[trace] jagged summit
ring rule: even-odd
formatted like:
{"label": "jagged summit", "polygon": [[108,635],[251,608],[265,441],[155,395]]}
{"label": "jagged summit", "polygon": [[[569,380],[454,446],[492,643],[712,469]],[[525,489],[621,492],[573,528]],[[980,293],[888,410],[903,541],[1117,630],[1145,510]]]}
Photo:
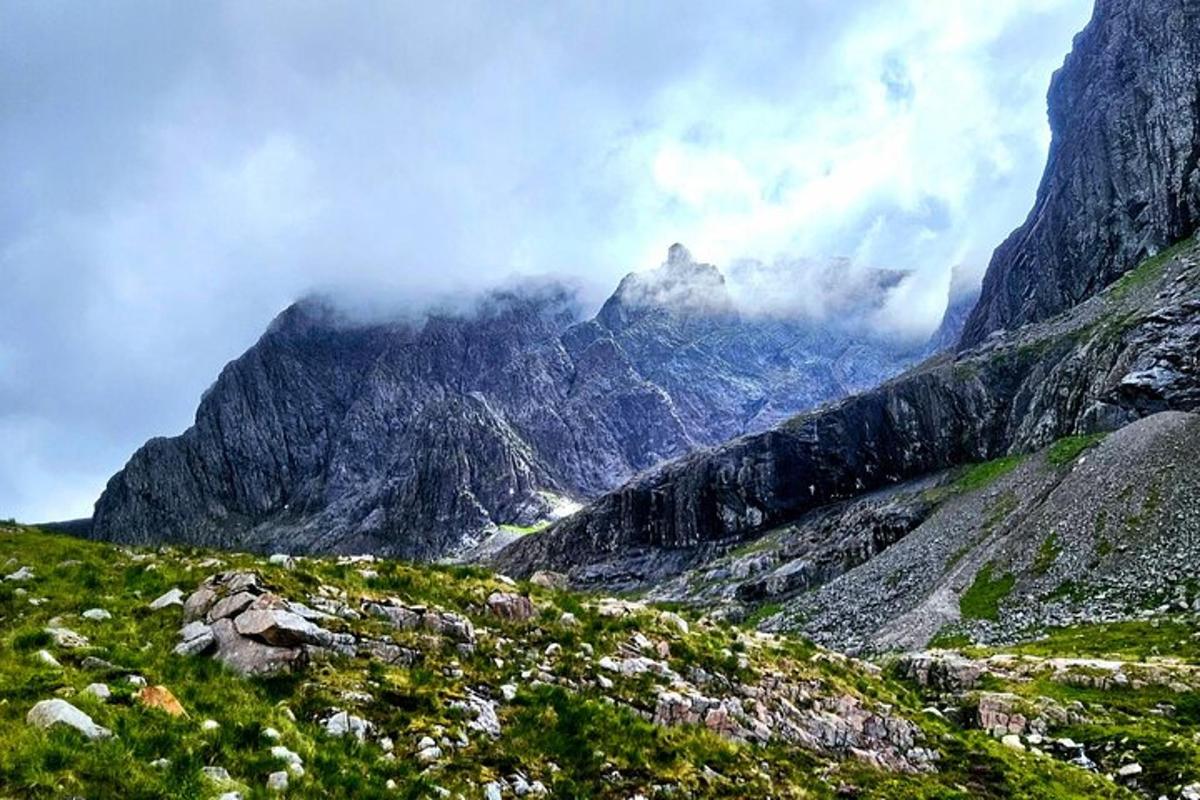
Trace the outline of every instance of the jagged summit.
{"label": "jagged summit", "polygon": [[667,459],[749,432],[887,378],[916,356],[915,352],[816,327],[806,320],[745,318],[733,313],[723,276],[714,266],[695,262],[682,246],[672,246],[662,267],[626,277],[595,319],[583,319],[574,293],[555,283],[516,286],[490,293],[469,306],[415,314],[356,314],[329,298],[309,297],[284,310],[252,349],[225,368],[199,405],[195,425],[180,437],[149,441],[111,481],[96,506],[93,535],[130,542],[176,541],[262,550],[372,552],[429,560],[472,547],[504,525],[529,526],[556,516]]}

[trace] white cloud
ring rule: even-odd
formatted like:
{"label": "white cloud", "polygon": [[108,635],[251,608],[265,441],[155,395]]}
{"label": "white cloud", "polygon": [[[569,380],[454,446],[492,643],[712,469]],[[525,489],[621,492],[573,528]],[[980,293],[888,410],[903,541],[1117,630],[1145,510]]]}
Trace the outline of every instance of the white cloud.
{"label": "white cloud", "polygon": [[918,270],[904,312],[886,322],[909,329],[933,325],[952,264],[979,265],[1029,208],[1047,144],[1043,98],[1049,77],[1087,16],[1091,0],[805,0],[794,2],[695,0],[623,5],[578,2],[322,5],[231,2],[165,6],[134,1],[115,8],[73,5],[68,15],[50,1],[6,9],[0,44],[0,184],[0,425],[10,432],[36,418],[38,434],[21,445],[29,465],[66,453],[78,469],[62,491],[30,489],[21,465],[0,463],[0,507],[27,518],[81,515],[110,473],[148,436],[178,432],[189,422],[198,396],[224,362],[248,346],[282,305],[314,288],[352,287],[369,296],[419,298],[474,290],[519,274],[565,273],[608,291],[625,271],[657,265],[669,243],[683,240],[700,259],[727,264],[741,257],[848,257],[858,264]]}

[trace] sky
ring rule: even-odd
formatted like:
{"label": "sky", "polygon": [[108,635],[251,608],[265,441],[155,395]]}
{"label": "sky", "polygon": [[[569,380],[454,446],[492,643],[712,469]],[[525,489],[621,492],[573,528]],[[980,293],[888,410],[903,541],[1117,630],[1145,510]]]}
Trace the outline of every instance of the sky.
{"label": "sky", "polygon": [[915,272],[888,323],[911,333],[935,326],[954,265],[979,273],[993,250],[1031,208],[1050,139],[1044,102],[1050,76],[1091,14],[1091,0],[647,0],[512,2],[123,2],[9,0],[0,5],[0,397],[0,516],[36,521],[87,516],[107,480],[147,438],[181,433],[222,365],[245,351],[286,304],[315,290],[410,305],[472,293],[528,275],[566,277],[598,303],[625,272],[656,267],[676,240],[718,267],[746,259],[799,265],[830,259]]}

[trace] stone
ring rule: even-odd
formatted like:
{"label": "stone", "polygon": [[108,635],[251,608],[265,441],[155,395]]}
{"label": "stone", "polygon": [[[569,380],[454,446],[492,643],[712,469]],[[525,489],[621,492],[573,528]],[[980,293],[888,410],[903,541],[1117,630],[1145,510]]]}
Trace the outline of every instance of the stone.
{"label": "stone", "polygon": [[49,667],[57,669],[61,669],[62,665],[53,655],[45,650],[37,650],[36,657],[40,662]]}
{"label": "stone", "polygon": [[484,794],[485,800],[502,800],[502,793],[500,785],[495,782],[488,782],[484,788]]}
{"label": "stone", "polygon": [[496,617],[510,621],[523,622],[530,620],[536,615],[536,609],[531,600],[527,597],[513,593],[496,591],[487,598],[487,609]]}
{"label": "stone", "polygon": [[567,576],[561,573],[543,570],[537,570],[529,578],[531,584],[550,589],[565,589],[568,584]]}
{"label": "stone", "polygon": [[56,646],[66,649],[77,649],[89,646],[89,640],[84,636],[69,629],[58,627],[46,627],[45,632],[50,635]]}
{"label": "stone", "polygon": [[201,730],[206,732],[218,730],[220,728],[220,724],[216,720],[210,719],[206,719],[201,724]]}
{"label": "stone", "polygon": [[146,686],[138,692],[137,699],[144,707],[161,710],[171,716],[180,717],[186,717],[187,713],[178,700],[165,686]]}
{"label": "stone", "polygon": [[57,725],[63,725],[75,729],[89,739],[100,739],[112,736],[112,731],[95,723],[89,715],[62,699],[41,700],[31,708],[26,717],[27,723],[44,729]]}
{"label": "stone", "polygon": [[183,606],[184,620],[188,622],[203,619],[218,598],[217,594],[210,586],[202,586],[186,598]]}
{"label": "stone", "polygon": [[251,607],[234,618],[234,626],[240,635],[254,638],[279,647],[294,647],[304,644],[327,645],[333,641],[330,633],[293,612],[272,608],[259,608]]}
{"label": "stone", "polygon": [[102,701],[108,701],[112,695],[110,688],[105,683],[90,683],[83,691],[84,693],[92,696]]}
{"label": "stone", "polygon": [[1132,778],[1142,774],[1144,768],[1138,763],[1134,762],[1121,766],[1117,771],[1118,777],[1125,779]]}
{"label": "stone", "polygon": [[296,565],[295,559],[290,555],[279,553],[270,555],[267,562],[273,566],[283,567],[287,569],[294,569]]}
{"label": "stone", "polygon": [[85,611],[80,615],[84,618],[93,621],[102,621],[111,619],[111,613],[104,609],[98,608],[93,608]]}
{"label": "stone", "polygon": [[305,649],[273,646],[239,635],[232,621],[223,617],[212,624],[212,631],[217,647],[215,657],[236,672],[247,676],[276,674],[301,668],[308,661]]}
{"label": "stone", "polygon": [[1026,749],[1024,744],[1023,744],[1020,736],[1013,734],[1008,734],[1001,737],[1001,742],[1004,746],[1014,750],[1023,751]]}
{"label": "stone", "polygon": [[257,595],[243,590],[220,599],[210,608],[206,616],[209,621],[213,622],[238,615],[255,601]]}
{"label": "stone", "polygon": [[153,610],[160,610],[174,606],[183,606],[184,594],[179,588],[173,588],[156,599],[149,604],[149,608]]}
{"label": "stone", "polygon": [[193,656],[201,654],[210,649],[217,642],[211,627],[199,621],[193,621],[184,626],[180,631],[180,641],[173,650],[175,654],[183,656]]}
{"label": "stone", "polygon": [[337,737],[352,736],[360,741],[365,741],[373,726],[366,720],[343,711],[335,711],[324,723],[325,732],[331,736]]}
{"label": "stone", "polygon": [[34,577],[34,572],[28,567],[22,567],[17,570],[5,576],[6,581],[20,582],[31,581]]}
{"label": "stone", "polygon": [[277,771],[269,774],[267,781],[267,790],[275,792],[282,792],[287,790],[289,785],[289,773],[286,771]]}

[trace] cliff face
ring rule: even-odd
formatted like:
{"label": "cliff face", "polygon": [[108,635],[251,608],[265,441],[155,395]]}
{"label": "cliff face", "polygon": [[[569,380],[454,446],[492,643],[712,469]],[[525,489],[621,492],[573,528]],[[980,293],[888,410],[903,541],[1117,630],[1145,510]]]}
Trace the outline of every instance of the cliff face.
{"label": "cliff face", "polygon": [[977,345],[994,331],[1048,318],[1089,297],[1147,257],[1194,232],[1200,220],[1200,5],[1190,0],[1097,0],[1093,20],[1075,40],[1074,49],[1052,81],[1048,101],[1053,139],[1048,163],[1033,209],[1025,223],[996,251],[984,282],[982,296],[964,330],[963,347]]}
{"label": "cliff face", "polygon": [[96,507],[92,535],[132,543],[171,541],[262,550],[372,552],[426,559],[468,548],[502,524],[529,526],[619,485],[636,473],[701,446],[712,445],[885,379],[906,364],[907,353],[828,326],[740,314],[730,302],[721,274],[676,246],[660,270],[628,276],[594,319],[583,320],[571,295],[558,289],[493,294],[470,314],[433,316],[421,322],[365,325],[347,320],[321,301],[305,301],[284,312],[251,350],[227,367],[200,403],[194,426],[178,438],[151,440],[111,481]]}

